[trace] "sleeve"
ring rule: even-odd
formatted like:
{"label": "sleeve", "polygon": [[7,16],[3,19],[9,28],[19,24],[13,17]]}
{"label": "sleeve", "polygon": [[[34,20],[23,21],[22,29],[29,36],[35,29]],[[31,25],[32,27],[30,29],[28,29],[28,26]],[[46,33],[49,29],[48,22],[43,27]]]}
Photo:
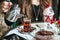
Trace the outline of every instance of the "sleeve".
{"label": "sleeve", "polygon": [[52,16],[54,15],[54,10],[53,12],[52,5],[51,7],[48,3],[46,6],[46,7],[43,12],[43,15]]}

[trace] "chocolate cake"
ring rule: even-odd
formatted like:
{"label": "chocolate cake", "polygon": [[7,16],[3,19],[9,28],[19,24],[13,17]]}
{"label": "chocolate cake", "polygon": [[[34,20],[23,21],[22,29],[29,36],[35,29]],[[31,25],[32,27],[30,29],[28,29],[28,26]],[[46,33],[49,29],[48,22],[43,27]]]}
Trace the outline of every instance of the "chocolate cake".
{"label": "chocolate cake", "polygon": [[50,31],[46,31],[44,30],[42,31],[38,31],[35,36],[36,38],[36,40],[53,40],[53,39],[54,35],[53,37],[54,33]]}
{"label": "chocolate cake", "polygon": [[48,31],[42,30],[44,31],[39,31],[35,34],[38,35],[45,35],[43,36],[53,35],[54,33],[50,31]]}

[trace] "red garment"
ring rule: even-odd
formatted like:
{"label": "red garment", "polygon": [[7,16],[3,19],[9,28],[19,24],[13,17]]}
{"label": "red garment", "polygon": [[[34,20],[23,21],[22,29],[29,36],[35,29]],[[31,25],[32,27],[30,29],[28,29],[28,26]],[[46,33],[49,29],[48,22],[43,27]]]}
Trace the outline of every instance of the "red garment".
{"label": "red garment", "polygon": [[50,5],[51,4],[46,4],[46,8],[48,8]]}

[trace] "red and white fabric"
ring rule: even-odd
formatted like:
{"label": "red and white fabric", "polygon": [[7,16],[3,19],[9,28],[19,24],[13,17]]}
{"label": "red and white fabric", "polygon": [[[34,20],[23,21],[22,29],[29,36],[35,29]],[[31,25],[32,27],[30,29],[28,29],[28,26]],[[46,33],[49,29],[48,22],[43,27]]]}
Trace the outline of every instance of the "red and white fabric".
{"label": "red and white fabric", "polygon": [[51,4],[47,4],[46,7],[43,12],[44,20],[44,22],[51,22],[49,21],[53,19],[54,12],[52,8],[53,7],[49,5]]}

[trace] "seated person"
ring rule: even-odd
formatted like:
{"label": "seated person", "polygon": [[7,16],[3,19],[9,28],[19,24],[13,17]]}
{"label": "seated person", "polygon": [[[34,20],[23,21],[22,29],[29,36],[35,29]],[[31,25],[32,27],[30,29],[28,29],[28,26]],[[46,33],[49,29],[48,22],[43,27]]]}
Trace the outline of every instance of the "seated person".
{"label": "seated person", "polygon": [[[23,12],[24,13],[24,10],[26,10],[25,13],[29,19],[30,18],[32,22],[42,22],[43,21],[43,14],[41,12],[42,12],[42,10],[40,5],[41,5],[41,0],[28,0],[28,1],[26,1],[26,4],[25,3],[23,4],[24,8],[23,9],[24,9]],[[25,6],[24,5],[25,5]],[[24,9],[25,8],[25,9]]]}
{"label": "seated person", "polygon": [[[26,14],[27,17],[31,19],[32,22],[43,22],[44,20],[44,13],[43,13],[45,9],[48,4],[49,3],[50,5],[49,1],[47,0],[41,1],[43,0],[29,0],[27,1],[25,0],[23,4],[23,13]],[[53,15],[55,14],[53,12],[53,14],[51,13]],[[49,12],[48,9],[47,11]],[[52,17],[53,17],[53,16],[52,16]]]}

